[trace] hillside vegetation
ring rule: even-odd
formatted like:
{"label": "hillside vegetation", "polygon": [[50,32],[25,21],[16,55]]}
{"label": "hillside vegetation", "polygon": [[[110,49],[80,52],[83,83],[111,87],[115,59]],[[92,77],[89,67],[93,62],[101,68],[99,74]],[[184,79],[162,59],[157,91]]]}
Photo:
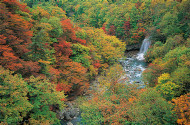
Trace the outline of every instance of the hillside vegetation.
{"label": "hillside vegetation", "polygon": [[[107,124],[117,125],[136,124],[158,125],[163,124],[171,125],[175,124],[186,125],[190,124],[190,35],[190,0],[184,0],[91,0],[23,0],[19,1],[15,0],[1,0],[0,3],[0,105],[0,124],[32,124],[36,125],[43,124],[60,124],[60,120],[56,112],[63,110],[68,99],[73,95],[78,97],[78,103],[81,110],[82,124],[94,125]],[[144,89],[136,85],[124,84],[125,79],[121,79],[124,73],[122,67],[118,64],[118,60],[123,57],[126,49],[126,45],[132,45],[139,44],[146,37],[150,37],[152,43],[145,56],[145,61],[150,64],[147,69],[143,72],[143,80],[146,85]],[[98,82],[97,88],[92,90],[90,89],[94,80]],[[90,95],[90,97],[84,97],[85,94]]]}

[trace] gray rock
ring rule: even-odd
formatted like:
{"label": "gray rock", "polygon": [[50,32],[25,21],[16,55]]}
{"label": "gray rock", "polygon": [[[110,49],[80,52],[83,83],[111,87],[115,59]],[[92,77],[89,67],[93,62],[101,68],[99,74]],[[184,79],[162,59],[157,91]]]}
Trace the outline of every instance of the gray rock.
{"label": "gray rock", "polygon": [[74,108],[72,104],[69,102],[64,103],[68,106],[66,107],[65,108],[65,109],[59,112],[59,118],[61,119],[65,119],[63,120],[69,121],[77,117],[78,116],[80,111],[79,112],[79,108]]}
{"label": "gray rock", "polygon": [[74,125],[70,122],[68,122],[67,125]]}

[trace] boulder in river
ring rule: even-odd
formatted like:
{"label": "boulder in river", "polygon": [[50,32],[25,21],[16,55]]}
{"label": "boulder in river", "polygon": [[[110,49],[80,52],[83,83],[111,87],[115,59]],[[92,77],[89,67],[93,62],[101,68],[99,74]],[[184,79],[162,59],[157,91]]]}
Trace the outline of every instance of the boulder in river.
{"label": "boulder in river", "polygon": [[64,110],[60,111],[59,114],[60,119],[62,119],[66,121],[69,121],[77,117],[78,116],[80,111],[79,112],[79,108],[74,108],[72,104],[73,103],[67,102],[66,103],[67,107],[64,108]]}

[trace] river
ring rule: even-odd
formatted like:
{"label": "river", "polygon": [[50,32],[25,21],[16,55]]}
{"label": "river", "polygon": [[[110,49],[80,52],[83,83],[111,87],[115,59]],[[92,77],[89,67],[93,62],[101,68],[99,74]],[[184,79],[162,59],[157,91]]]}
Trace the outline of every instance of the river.
{"label": "river", "polygon": [[127,54],[126,58],[123,58],[119,60],[122,65],[124,70],[127,73],[122,77],[127,78],[126,83],[127,84],[139,84],[141,88],[142,87],[145,87],[145,85],[142,80],[142,72],[147,68],[147,64],[144,60],[144,56],[148,49],[151,43],[150,38],[150,37],[146,38],[145,38],[142,43],[140,50],[138,53],[133,52],[134,53],[130,54],[131,52],[127,53],[126,56]]}
{"label": "river", "polygon": [[[123,67],[123,70],[126,72],[124,76],[121,76],[125,79],[126,79],[125,83],[128,84],[139,84],[140,89],[141,88],[145,87],[145,85],[142,80],[142,72],[147,68],[147,64],[144,60],[144,55],[148,49],[151,43],[148,37],[143,40],[139,53],[138,51],[131,51],[127,53],[126,52],[126,57],[119,60],[119,61]],[[61,121],[61,125],[76,125],[80,124],[81,118],[80,114],[79,116],[75,118],[70,121]]]}
{"label": "river", "polygon": [[[146,69],[147,65],[147,63],[143,60],[139,60],[138,58],[138,54],[135,54],[131,56],[126,57],[128,58],[123,58],[119,60],[119,61],[123,67],[124,70],[126,74],[122,77],[125,78],[127,78],[125,82],[126,82],[126,84],[130,83],[131,84],[138,84],[143,87],[144,85],[144,83],[142,81],[142,72]],[[134,51],[133,53],[135,53]]]}

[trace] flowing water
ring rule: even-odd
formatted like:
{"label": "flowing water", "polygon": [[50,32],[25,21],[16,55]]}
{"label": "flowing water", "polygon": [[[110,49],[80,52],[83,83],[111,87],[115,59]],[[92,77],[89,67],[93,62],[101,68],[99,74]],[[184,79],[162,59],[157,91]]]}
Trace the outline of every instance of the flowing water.
{"label": "flowing water", "polygon": [[126,83],[136,84],[140,84],[141,87],[144,87],[145,86],[142,81],[142,73],[145,69],[147,67],[147,63],[144,60],[144,55],[148,49],[151,43],[149,39],[150,38],[145,38],[147,39],[144,39],[139,52],[138,54],[135,54],[131,56],[129,56],[126,58],[120,59],[120,63],[121,63],[124,69],[124,71],[127,73],[122,77],[125,78],[126,78]]}
{"label": "flowing water", "polygon": [[140,52],[138,53],[136,58],[139,60],[144,60],[144,55],[147,51],[151,43],[150,38],[145,38],[143,41],[142,46],[141,44]]}
{"label": "flowing water", "polygon": [[[119,61],[122,65],[124,69],[124,70],[126,73],[123,77],[125,80],[126,78],[126,84],[130,83],[133,84],[140,84],[140,87],[144,87],[145,86],[143,82],[142,81],[142,72],[146,69],[147,65],[147,63],[145,63],[144,59],[144,55],[148,49],[151,43],[149,39],[149,38],[145,39],[144,39],[139,52],[131,55],[130,57],[128,54],[127,58],[120,59]],[[79,116],[75,118],[70,121],[63,121],[62,120],[61,125],[73,125],[71,124],[75,125],[80,124],[81,118],[80,114]]]}
{"label": "flowing water", "polygon": [[142,73],[145,69],[147,66],[147,64],[143,61],[145,60],[141,60],[137,59],[138,55],[135,55],[129,58],[121,59],[120,61],[124,69],[124,71],[127,73],[122,77],[126,79],[125,83],[126,82],[127,83],[136,84],[140,84],[140,86],[144,87],[142,80]]}

